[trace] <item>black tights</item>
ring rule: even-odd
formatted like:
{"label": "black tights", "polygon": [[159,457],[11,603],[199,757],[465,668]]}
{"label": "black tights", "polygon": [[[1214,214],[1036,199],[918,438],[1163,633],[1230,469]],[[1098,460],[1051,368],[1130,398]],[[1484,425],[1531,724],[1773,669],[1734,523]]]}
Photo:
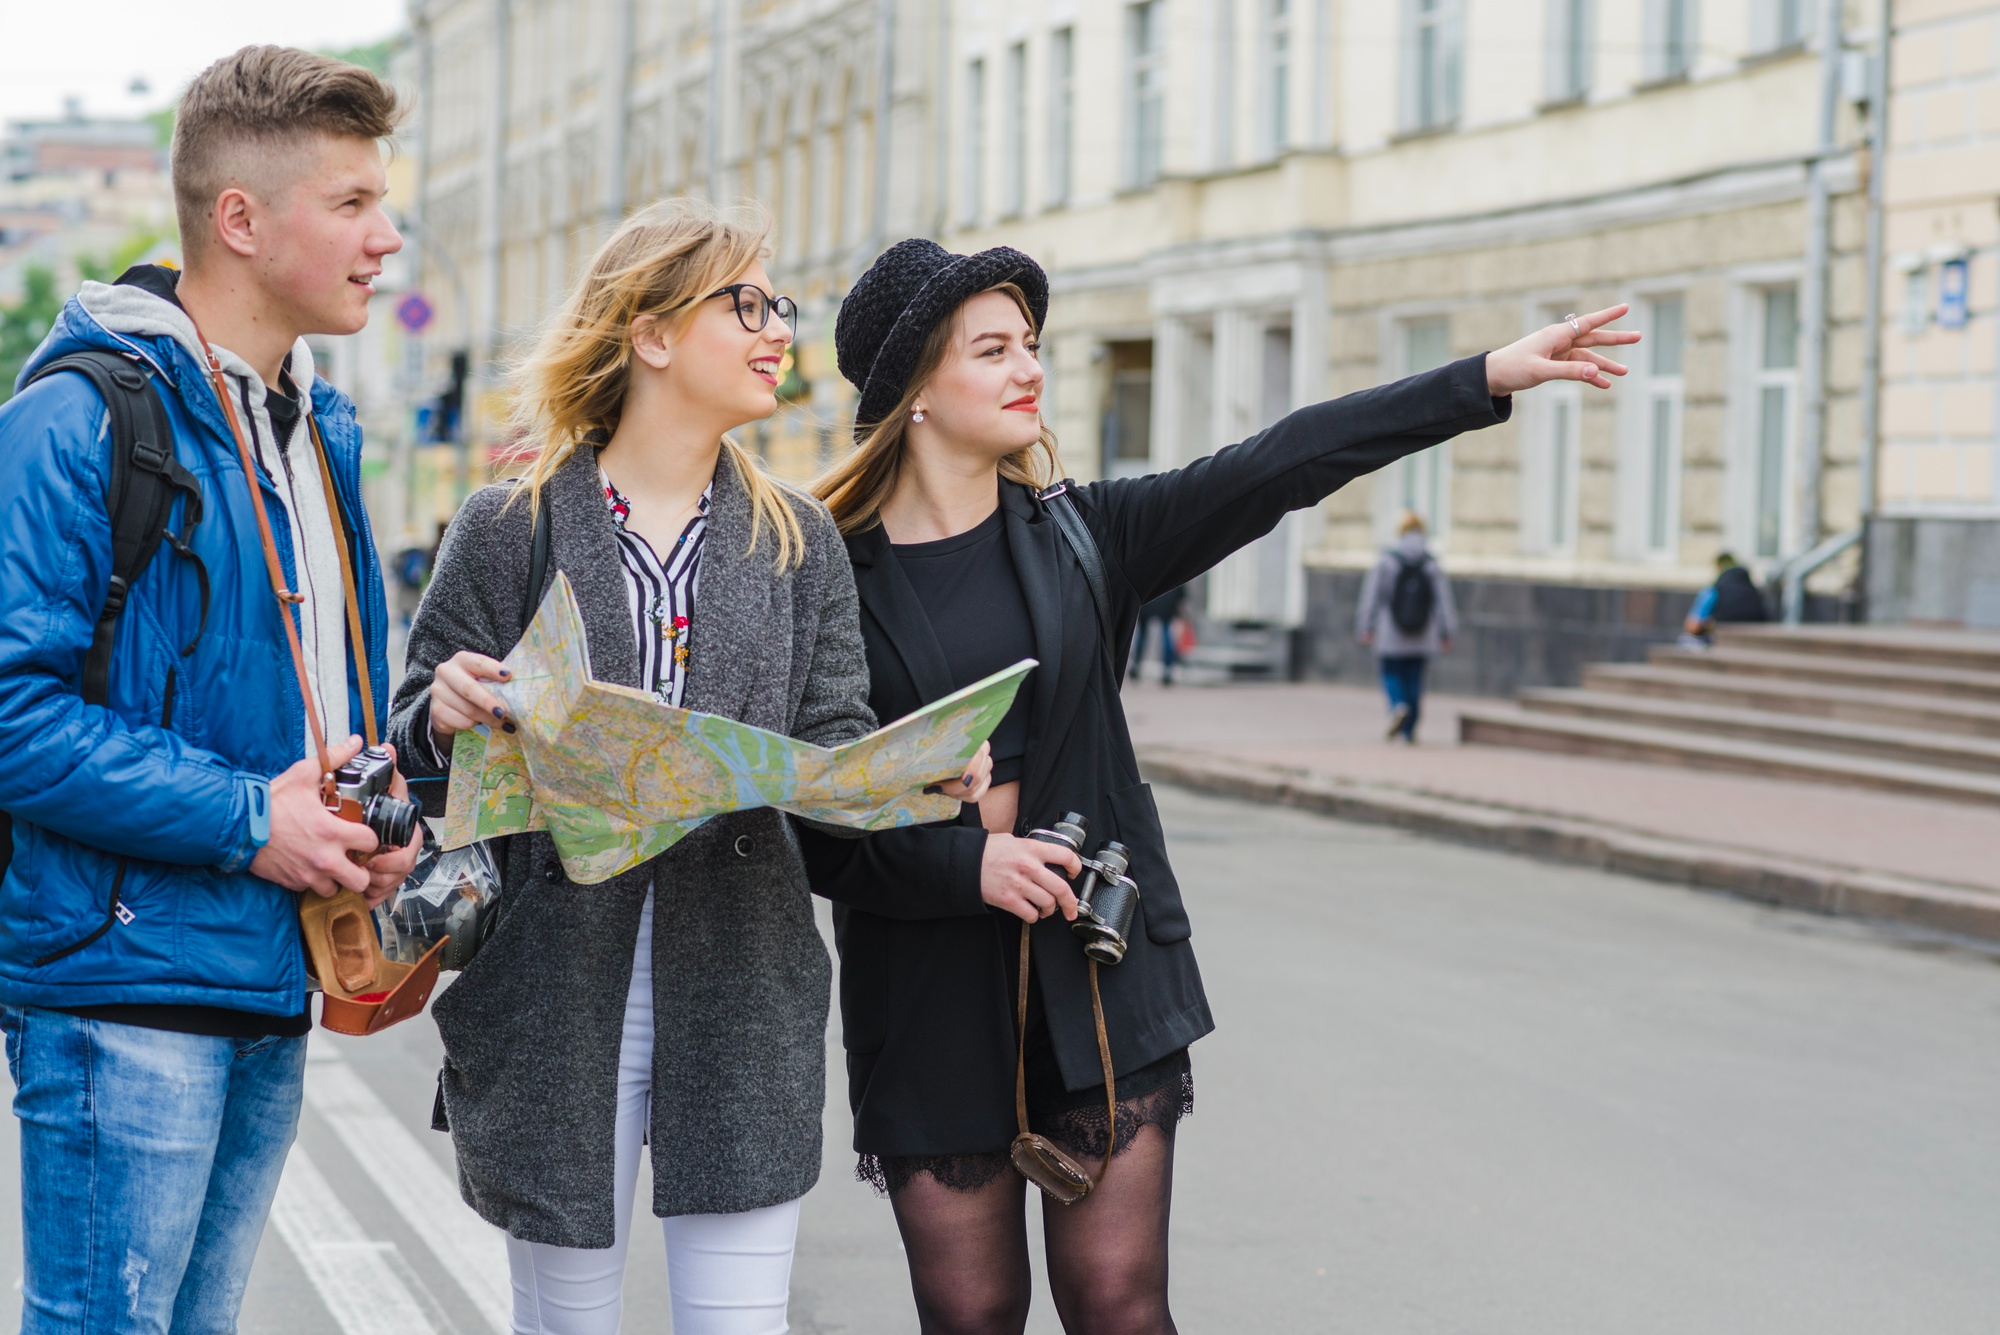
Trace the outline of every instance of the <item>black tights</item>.
{"label": "black tights", "polygon": [[[1043,1214],[1049,1281],[1056,1310],[1067,1335],[1176,1335],[1168,1303],[1168,1235],[1174,1139],[1170,1125],[1142,1125],[1127,1147],[1121,1125],[1120,1148],[1102,1182],[1078,1203],[1066,1206],[1044,1199]],[[1010,1167],[996,1163],[997,1175],[973,1189],[943,1185],[927,1171],[890,1186],[890,1197],[910,1265],[914,1293],[923,1335],[1020,1335],[1032,1301],[1025,1212],[1028,1183]],[[1094,1174],[1098,1162],[1063,1146]]]}

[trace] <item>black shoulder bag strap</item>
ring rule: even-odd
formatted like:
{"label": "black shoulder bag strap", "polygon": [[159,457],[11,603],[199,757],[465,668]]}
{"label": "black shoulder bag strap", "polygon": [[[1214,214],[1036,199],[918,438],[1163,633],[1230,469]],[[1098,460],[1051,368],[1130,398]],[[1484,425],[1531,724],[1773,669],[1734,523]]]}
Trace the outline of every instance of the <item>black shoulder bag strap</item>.
{"label": "black shoulder bag strap", "polygon": [[[30,383],[67,370],[85,375],[106,403],[111,451],[106,506],[112,529],[112,574],[84,662],[81,695],[86,704],[108,704],[110,668],[117,627],[133,587],[164,541],[193,564],[199,581],[199,617],[194,636],[180,652],[190,656],[204,633],[210,600],[209,572],[190,545],[203,511],[195,477],[175,458],[171,424],[141,362],[103,349],[68,354],[40,367]],[[120,897],[128,860],[121,858],[104,922],[82,939],[32,963],[38,969],[77,952],[100,939],[121,916]],[[170,667],[164,691],[161,726],[171,725],[177,673]],[[182,526],[177,534],[168,528],[176,495],[187,497]],[[0,817],[4,830],[4,868],[12,853],[12,816]]]}
{"label": "black shoulder bag strap", "polygon": [[540,494],[534,516],[531,540],[531,559],[529,575],[523,598],[522,615],[523,634],[537,612],[546,580],[550,554],[550,519],[548,498],[545,490]]}
{"label": "black shoulder bag strap", "polygon": [[1054,520],[1082,569],[1095,608],[1106,653],[1122,682],[1126,669],[1125,655],[1115,647],[1108,580],[1101,554],[1087,526],[1069,494],[1076,484],[1070,479],[1063,480],[1035,494]]}

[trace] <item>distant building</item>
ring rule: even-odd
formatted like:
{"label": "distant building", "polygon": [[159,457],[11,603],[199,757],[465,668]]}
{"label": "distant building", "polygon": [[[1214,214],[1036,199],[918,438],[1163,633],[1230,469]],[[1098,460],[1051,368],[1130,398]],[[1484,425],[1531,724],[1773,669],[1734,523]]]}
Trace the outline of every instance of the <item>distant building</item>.
{"label": "distant building", "polygon": [[2000,285],[2000,45],[2000,4],[1901,0],[1896,5],[1889,152],[1885,176],[1887,261],[1882,285],[1882,443],[1879,481],[1868,542],[1866,595],[1870,619],[1933,621],[2000,628],[2000,324],[1995,307]]}
{"label": "distant building", "polygon": [[417,0],[407,76],[422,84],[420,268],[491,402],[492,366],[551,310],[598,238],[631,208],[673,192],[761,199],[778,218],[773,278],[802,301],[799,404],[755,435],[776,470],[805,476],[843,446],[851,393],[831,366],[830,321],[843,288],[884,243],[924,233],[959,251],[1005,242],[1035,253],[1052,273],[1048,408],[1069,470],[1082,479],[1172,467],[1254,432],[1292,408],[1497,346],[1568,313],[1628,300],[1647,340],[1612,393],[1556,385],[1521,400],[1514,420],[1365,478],[1224,565],[1200,592],[1211,645],[1249,665],[1337,676],[1360,671],[1347,614],[1362,572],[1404,508],[1421,512],[1461,586],[1472,650],[1442,664],[1445,686],[1496,692],[1573,675],[1585,658],[1633,656],[1670,632],[1724,548],[1774,580],[1817,551],[1807,615],[2000,620],[2000,588],[1972,568],[1997,569],[1992,267],[1999,248],[2000,76],[1987,71],[2000,5],[1900,2],[1888,176],[1885,344],[1880,393],[1870,371],[1869,136],[1882,4],[1843,0],[1830,33],[1824,0],[971,0]]}
{"label": "distant building", "polygon": [[153,123],[143,120],[89,118],[74,101],[59,120],[9,122],[0,141],[0,304],[11,304],[21,297],[23,276],[30,267],[41,266],[55,275],[58,292],[75,290],[84,264],[108,263],[122,251],[136,246],[148,256],[173,252],[176,229],[166,156]]}

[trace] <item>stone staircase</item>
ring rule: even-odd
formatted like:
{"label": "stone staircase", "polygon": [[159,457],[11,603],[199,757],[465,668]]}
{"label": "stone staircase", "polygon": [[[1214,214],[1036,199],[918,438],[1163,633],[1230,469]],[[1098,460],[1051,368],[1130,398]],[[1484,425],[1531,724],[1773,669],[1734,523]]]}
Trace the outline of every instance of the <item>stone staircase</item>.
{"label": "stone staircase", "polygon": [[1460,741],[1867,788],[1954,801],[2000,806],[2000,636],[1886,627],[1723,627],[1716,648],[1703,652],[1656,645],[1646,663],[1587,666],[1580,688],[1524,690],[1515,705],[1466,707],[1460,714]]}

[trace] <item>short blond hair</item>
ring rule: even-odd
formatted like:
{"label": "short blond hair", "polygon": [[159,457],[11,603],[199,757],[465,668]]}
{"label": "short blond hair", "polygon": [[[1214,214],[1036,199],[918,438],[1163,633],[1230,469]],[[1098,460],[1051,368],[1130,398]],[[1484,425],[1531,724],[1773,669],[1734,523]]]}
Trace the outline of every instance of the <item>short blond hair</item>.
{"label": "short blond hair", "polygon": [[245,47],[211,65],[191,82],[177,109],[171,149],[171,171],[183,256],[191,260],[206,247],[209,219],[220,194],[234,184],[246,185],[269,197],[278,169],[305,140],[320,135],[381,140],[392,135],[406,112],[396,91],[368,69],[331,57],[295,48],[265,45]]}
{"label": "short blond hair", "polygon": [[1425,533],[1426,525],[1422,517],[1415,510],[1404,510],[1399,520],[1397,531],[1399,535],[1405,535],[1411,532]]}

